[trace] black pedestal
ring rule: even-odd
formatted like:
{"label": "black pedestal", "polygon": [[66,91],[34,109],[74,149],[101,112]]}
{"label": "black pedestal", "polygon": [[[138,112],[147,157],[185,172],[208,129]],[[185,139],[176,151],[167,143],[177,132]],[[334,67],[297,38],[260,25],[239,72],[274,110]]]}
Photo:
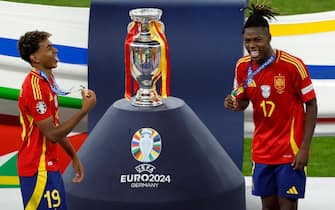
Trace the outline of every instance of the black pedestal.
{"label": "black pedestal", "polygon": [[64,174],[64,180],[67,192],[69,209],[78,210],[106,209],[111,210],[173,210],[245,210],[245,192],[244,177],[215,138],[189,107],[181,99],[170,97],[163,101],[163,105],[152,108],[140,108],[132,106],[129,101],[122,99],[115,102],[105,113],[91,132],[85,143],[79,151],[79,155],[85,167],[85,180],[79,184],[71,183],[73,172],[72,167],[68,168]]}

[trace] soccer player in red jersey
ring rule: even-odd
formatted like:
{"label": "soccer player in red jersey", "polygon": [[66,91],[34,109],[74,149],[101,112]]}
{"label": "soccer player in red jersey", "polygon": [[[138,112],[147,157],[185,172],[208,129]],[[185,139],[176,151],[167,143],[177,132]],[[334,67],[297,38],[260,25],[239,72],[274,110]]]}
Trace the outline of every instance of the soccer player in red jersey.
{"label": "soccer player in red jersey", "polygon": [[302,60],[284,51],[272,48],[270,43],[271,39],[268,21],[264,18],[271,19],[277,14],[268,6],[264,4],[250,4],[250,14],[244,26],[243,33],[245,47],[249,55],[240,58],[237,62],[235,72],[234,88],[231,95],[226,96],[224,104],[227,109],[238,111],[244,111],[251,101],[253,109],[253,118],[255,127],[252,145],[252,159],[254,163],[252,179],[253,183],[252,194],[262,197],[262,210],[297,210],[298,199],[304,197],[306,180],[305,169],[308,163],[310,146],[316,122],[317,112],[316,96],[308,70]]}
{"label": "soccer player in red jersey", "polygon": [[21,58],[30,64],[32,68],[24,80],[22,86],[18,101],[20,113],[20,121],[22,129],[22,143],[18,153],[18,160],[17,164],[24,209],[29,210],[55,209],[60,210],[66,210],[65,192],[62,178],[58,168],[57,143],[62,147],[72,160],[72,164],[75,174],[72,181],[78,183],[82,181],[84,177],[84,169],[72,145],[66,136],[94,106],[96,102],[96,96],[93,90],[82,90],[82,106],[80,110],[75,113],[65,123],[60,123],[59,116],[59,112],[58,95],[66,95],[67,93],[59,88],[56,82],[52,70],[57,67],[58,60],[57,55],[58,51],[49,40],[51,34],[41,31],[30,31],[21,36],[18,43],[18,47]]}

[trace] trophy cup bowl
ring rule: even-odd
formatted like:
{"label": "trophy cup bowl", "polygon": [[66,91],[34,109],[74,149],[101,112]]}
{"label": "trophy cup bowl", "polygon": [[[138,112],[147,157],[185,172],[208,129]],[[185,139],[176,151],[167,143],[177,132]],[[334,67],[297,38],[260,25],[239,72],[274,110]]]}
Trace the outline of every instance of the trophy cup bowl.
{"label": "trophy cup bowl", "polygon": [[142,8],[138,9],[134,9],[129,12],[131,19],[139,24],[140,31],[138,35],[135,40],[130,43],[130,56],[131,74],[133,78],[138,82],[139,88],[132,102],[132,105],[142,107],[149,107],[158,106],[162,104],[161,98],[156,90],[156,83],[159,79],[161,77],[161,73],[159,68],[161,55],[161,47],[159,42],[151,39],[149,25],[151,21],[157,21],[160,19],[162,12],[160,9],[152,8]]}
{"label": "trophy cup bowl", "polygon": [[134,99],[131,103],[135,106],[157,106],[163,104],[156,90],[155,85],[160,76],[159,66],[160,60],[160,45],[157,41],[145,42],[135,42],[137,41],[131,43],[130,48],[131,63],[132,67],[131,69],[131,73],[134,79],[138,82],[139,88]]}

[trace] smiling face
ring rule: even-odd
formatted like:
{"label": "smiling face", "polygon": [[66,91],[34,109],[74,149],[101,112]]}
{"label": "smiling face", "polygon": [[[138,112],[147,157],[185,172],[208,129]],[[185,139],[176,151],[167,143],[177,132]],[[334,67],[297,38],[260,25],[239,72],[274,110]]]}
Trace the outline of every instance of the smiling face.
{"label": "smiling face", "polygon": [[244,40],[244,44],[247,51],[251,57],[252,60],[258,62],[256,63],[262,64],[265,60],[271,56],[272,52],[272,48],[270,44],[271,38],[271,36],[268,30],[268,28],[262,27],[247,27],[249,28],[245,28],[243,36]]}
{"label": "smiling face", "polygon": [[55,48],[53,46],[49,39],[45,39],[39,43],[39,49],[34,53],[30,55],[30,59],[32,63],[33,66],[39,69],[48,70],[50,70],[57,67],[58,58],[57,56],[58,50]]}

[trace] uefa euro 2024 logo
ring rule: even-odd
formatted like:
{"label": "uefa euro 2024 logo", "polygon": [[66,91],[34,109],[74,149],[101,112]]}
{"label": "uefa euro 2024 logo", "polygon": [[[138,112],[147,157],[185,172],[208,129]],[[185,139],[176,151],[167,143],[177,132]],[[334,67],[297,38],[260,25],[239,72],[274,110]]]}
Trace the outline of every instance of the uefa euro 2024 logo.
{"label": "uefa euro 2024 logo", "polygon": [[158,132],[155,130],[151,128],[140,128],[134,135],[132,139],[131,147],[131,151],[134,158],[139,161],[145,163],[151,162],[157,159],[160,154],[161,150],[161,138]]}
{"label": "uefa euro 2024 logo", "polygon": [[171,175],[159,174],[152,173],[157,169],[154,165],[148,163],[155,161],[159,156],[161,152],[162,146],[161,136],[159,134],[155,129],[151,128],[141,128],[136,131],[132,138],[131,143],[131,153],[135,160],[136,160],[142,163],[134,168],[138,172],[135,174],[122,174],[120,177],[120,183],[129,183],[131,188],[157,188],[162,183],[171,183]]}

